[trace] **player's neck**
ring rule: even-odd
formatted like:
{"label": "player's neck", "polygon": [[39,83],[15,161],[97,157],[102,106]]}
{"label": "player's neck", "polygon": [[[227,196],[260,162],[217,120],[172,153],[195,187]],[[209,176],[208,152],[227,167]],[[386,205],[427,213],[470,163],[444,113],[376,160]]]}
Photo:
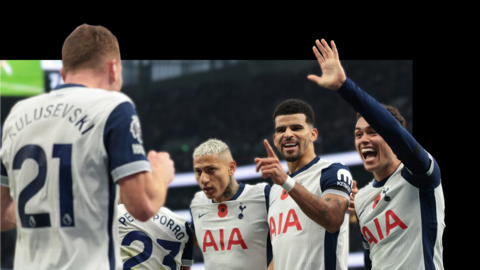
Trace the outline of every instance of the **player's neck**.
{"label": "player's neck", "polygon": [[394,161],[389,163],[383,168],[377,171],[373,172],[375,178],[377,182],[380,182],[384,180],[392,174],[393,174],[400,164],[401,162],[400,160],[396,160]]}
{"label": "player's neck", "polygon": [[80,71],[76,73],[72,74],[68,74],[65,79],[65,84],[80,84],[90,88],[109,90],[108,78],[95,74],[93,71],[87,70],[83,71]]}
{"label": "player's neck", "polygon": [[240,186],[238,182],[231,176],[229,176],[229,182],[225,190],[220,197],[213,199],[213,201],[217,203],[224,202],[230,200],[233,196],[237,195],[236,194],[239,190]]}
{"label": "player's neck", "polygon": [[308,150],[310,151],[305,152],[303,156],[299,159],[298,160],[293,162],[288,162],[287,160],[287,163],[289,171],[288,173],[291,174],[299,170],[311,162],[316,156],[315,152],[314,152],[313,148],[311,149]]}

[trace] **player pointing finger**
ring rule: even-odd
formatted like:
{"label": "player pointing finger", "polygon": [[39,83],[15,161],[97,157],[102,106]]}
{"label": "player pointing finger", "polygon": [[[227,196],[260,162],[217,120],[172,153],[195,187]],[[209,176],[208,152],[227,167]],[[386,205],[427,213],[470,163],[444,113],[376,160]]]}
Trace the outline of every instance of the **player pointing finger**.
{"label": "player pointing finger", "polygon": [[262,158],[264,159],[256,158],[255,161],[257,164],[257,173],[261,168],[262,172],[262,178],[266,178],[269,176],[271,177],[273,182],[278,185],[283,185],[288,177],[283,168],[279,160],[276,156],[273,150],[265,138],[264,144],[268,154],[268,158]]}

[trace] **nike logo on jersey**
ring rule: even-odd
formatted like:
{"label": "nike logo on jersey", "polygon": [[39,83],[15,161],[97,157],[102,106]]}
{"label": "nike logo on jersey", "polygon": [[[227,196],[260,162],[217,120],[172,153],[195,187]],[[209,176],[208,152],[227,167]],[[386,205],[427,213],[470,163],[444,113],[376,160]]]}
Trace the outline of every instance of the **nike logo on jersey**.
{"label": "nike logo on jersey", "polygon": [[206,212],[206,213],[200,215],[199,213],[199,218],[200,218],[209,213],[210,212]]}

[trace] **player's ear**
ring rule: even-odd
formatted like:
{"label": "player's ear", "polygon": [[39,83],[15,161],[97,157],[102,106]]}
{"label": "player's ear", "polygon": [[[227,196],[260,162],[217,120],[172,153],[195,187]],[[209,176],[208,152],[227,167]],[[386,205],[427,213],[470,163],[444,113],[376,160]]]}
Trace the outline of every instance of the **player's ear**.
{"label": "player's ear", "polygon": [[60,71],[61,76],[63,80],[64,82],[65,80],[65,73],[63,67],[62,67]]}
{"label": "player's ear", "polygon": [[113,59],[109,61],[107,65],[108,67],[109,79],[110,83],[113,83],[117,81],[118,79],[119,73],[118,75],[119,70],[117,69],[116,60],[117,59]]}
{"label": "player's ear", "polygon": [[233,160],[229,162],[229,175],[232,175],[233,176],[237,166],[236,162]]}
{"label": "player's ear", "polygon": [[278,147],[277,143],[275,139],[276,138],[276,134],[273,134],[273,140],[274,144],[277,148],[278,150]]}
{"label": "player's ear", "polygon": [[313,142],[318,138],[318,130],[315,128],[311,128],[313,129],[309,132],[311,133],[310,141]]}

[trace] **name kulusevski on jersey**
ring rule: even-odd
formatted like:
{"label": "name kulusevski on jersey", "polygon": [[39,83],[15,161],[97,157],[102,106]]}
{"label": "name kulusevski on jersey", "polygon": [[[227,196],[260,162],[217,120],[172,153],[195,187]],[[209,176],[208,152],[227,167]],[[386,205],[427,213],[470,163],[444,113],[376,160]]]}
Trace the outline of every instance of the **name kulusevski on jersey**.
{"label": "name kulusevski on jersey", "polygon": [[267,218],[268,208],[268,195],[271,187],[265,183],[250,185],[239,183],[240,187],[236,194],[230,200],[216,204],[202,192],[196,193],[191,205],[192,222],[191,226],[195,233],[199,246],[203,253],[206,269],[215,270],[221,270],[225,269],[236,270],[248,269],[255,270],[265,270],[271,260],[271,248]]}
{"label": "name kulusevski on jersey", "polygon": [[[345,213],[344,221],[337,233],[330,233],[324,228],[309,218],[283,188],[278,185],[272,185],[269,201],[270,205],[268,216],[273,252],[274,270],[289,269],[347,269],[348,252],[349,247],[348,228],[349,213]],[[289,175],[313,194],[320,197],[330,193],[342,196],[349,200],[352,186],[352,178],[347,166],[343,164],[326,161],[317,156],[308,164],[299,170]]]}
{"label": "name kulusevski on jersey", "polygon": [[118,214],[117,218],[119,229],[119,240],[121,247],[121,254],[124,265],[124,269],[149,269],[178,270],[183,266],[191,266],[193,263],[193,240],[191,236],[187,221],[167,208],[163,207],[150,220],[143,222],[134,219],[128,212],[123,204],[118,206]]}
{"label": "name kulusevski on jersey", "polygon": [[385,141],[401,161],[397,169],[385,179],[375,179],[355,195],[355,208],[366,250],[366,269],[443,269],[442,237],[445,226],[444,215],[445,206],[439,167],[435,159],[421,147],[418,143],[398,122],[384,107],[358,87],[348,78],[337,93],[353,106],[365,119],[368,123]]}
{"label": "name kulusevski on jersey", "polygon": [[118,242],[118,228],[115,222],[117,203],[116,181],[126,176],[143,171],[152,171],[143,149],[139,121],[132,101],[125,94],[98,89],[90,89],[82,85],[66,84],[58,87],[53,91],[18,102],[12,109],[3,126],[1,180],[2,185],[10,188],[10,194],[16,206],[17,228],[17,240],[14,265],[19,269],[122,269],[122,264]]}

